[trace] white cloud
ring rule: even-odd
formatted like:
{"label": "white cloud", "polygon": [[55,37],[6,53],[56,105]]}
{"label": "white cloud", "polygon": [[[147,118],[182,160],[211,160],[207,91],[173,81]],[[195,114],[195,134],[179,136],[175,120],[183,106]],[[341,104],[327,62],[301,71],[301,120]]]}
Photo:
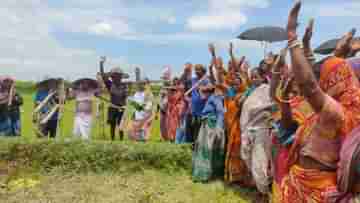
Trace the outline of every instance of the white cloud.
{"label": "white cloud", "polygon": [[208,11],[196,14],[188,18],[186,26],[189,29],[193,31],[202,31],[215,30],[230,29],[234,29],[247,22],[247,18],[243,11],[248,8],[266,8],[269,4],[268,0],[255,0],[251,1],[245,0],[221,0],[223,1],[215,0],[208,0]]}
{"label": "white cloud", "polygon": [[168,24],[175,24],[176,22],[176,17],[172,16],[169,16],[167,19]]}
{"label": "white cloud", "polygon": [[97,35],[102,35],[112,32],[113,28],[111,27],[113,26],[107,23],[103,22],[104,23],[98,23],[93,25],[89,27],[89,31],[92,33],[99,34]]}
{"label": "white cloud", "polygon": [[[54,11],[46,5],[42,0],[27,0],[26,3],[24,1],[4,0],[0,9],[0,24],[5,28],[0,34],[0,65],[2,68],[2,74],[12,75],[17,77],[18,79],[35,80],[41,79],[44,75],[57,76],[74,79],[78,77],[94,76],[98,68],[98,55],[94,50],[75,48],[66,48],[56,39],[52,32]],[[120,57],[113,60],[121,64],[126,64],[126,60]]]}
{"label": "white cloud", "polygon": [[193,16],[188,19],[187,23],[187,27],[193,31],[206,31],[210,29],[214,30],[229,29],[227,28],[234,29],[241,25],[246,23],[247,21],[247,17],[241,13],[240,12],[234,13],[236,12],[231,12],[227,13],[215,14]]}

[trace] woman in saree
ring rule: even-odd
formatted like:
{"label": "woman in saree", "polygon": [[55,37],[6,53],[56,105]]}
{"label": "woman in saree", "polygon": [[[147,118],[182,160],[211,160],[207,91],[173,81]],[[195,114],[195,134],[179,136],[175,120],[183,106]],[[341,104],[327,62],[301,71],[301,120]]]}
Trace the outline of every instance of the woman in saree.
{"label": "woman in saree", "polygon": [[[289,151],[297,130],[304,122],[306,117],[313,113],[310,104],[304,100],[303,96],[299,94],[299,88],[294,79],[291,71],[285,62],[287,52],[287,48],[281,50],[279,57],[276,59],[271,71],[272,72],[270,92],[270,96],[278,105],[279,109],[275,109],[273,113],[273,120],[274,120],[272,136],[272,171],[273,175],[272,194],[272,202],[275,203],[280,202],[281,198],[281,183],[283,178],[287,175],[288,171],[287,164],[283,161],[288,159]],[[311,20],[307,28],[303,39],[304,49],[304,53],[308,56],[309,62],[313,62],[312,52],[310,42],[312,36],[313,24],[313,20]]]}
{"label": "woman in saree", "polygon": [[193,166],[192,175],[192,180],[195,182],[206,182],[210,180],[224,175],[225,151],[225,143],[224,120],[224,94],[225,90],[223,86],[224,76],[223,68],[217,68],[217,80],[213,81],[215,83],[212,89],[209,87],[202,89],[202,92],[207,91],[206,94],[210,95],[201,114],[201,125],[198,137],[195,143],[192,159]]}
{"label": "woman in saree", "polygon": [[303,125],[297,130],[295,140],[290,149],[288,161],[289,173],[283,179],[281,188],[282,190],[282,202],[287,203],[300,203],[309,202],[326,203],[326,192],[336,188],[336,172],[341,144],[341,140],[359,123],[360,103],[359,84],[352,69],[341,56],[348,50],[348,45],[353,36],[352,32],[347,33],[339,42],[335,51],[334,56],[325,61],[321,69],[319,84],[316,80],[311,65],[305,56],[296,35],[297,20],[301,5],[299,1],[290,12],[287,28],[289,44],[294,75],[301,93],[312,108],[314,113],[306,119]]}
{"label": "woman in saree", "polygon": [[224,114],[223,93],[220,87],[216,88],[214,93],[210,95],[204,108],[202,112],[202,122],[199,134],[195,144],[193,155],[193,165],[192,178],[194,182],[206,182],[212,179],[223,176],[224,172],[225,153],[225,145],[224,122]]}
{"label": "woman in saree", "polygon": [[224,102],[225,109],[226,111],[224,116],[225,120],[225,127],[227,139],[226,155],[225,164],[225,182],[229,184],[233,184],[233,183],[245,186],[254,186],[251,180],[250,173],[247,168],[246,165],[239,155],[240,148],[241,144],[241,132],[239,119],[240,119],[241,110],[240,101],[243,95],[246,90],[248,83],[246,74],[248,73],[243,71],[242,70],[238,71],[236,66],[241,67],[244,62],[244,58],[238,63],[232,53],[232,44],[230,44],[230,55],[232,58],[229,63],[229,68],[227,76],[226,74],[225,82],[227,89]]}
{"label": "woman in saree", "polygon": [[153,105],[152,101],[153,97],[151,91],[147,85],[145,81],[140,81],[138,84],[137,90],[133,97],[129,99],[131,105],[135,108],[135,112],[133,113],[128,134],[130,140],[139,141],[145,141],[149,140],[150,136],[151,126],[153,118]]}
{"label": "woman in saree", "polygon": [[185,91],[183,84],[180,83],[178,79],[175,78],[173,82],[172,87],[169,92],[168,97],[167,122],[167,136],[164,141],[167,141],[174,142],[176,137],[177,130],[180,126],[181,121],[181,117],[186,106],[184,94],[184,89]]}
{"label": "woman in saree", "polygon": [[161,78],[162,81],[163,79],[163,83],[159,93],[160,97],[160,99],[158,107],[158,111],[160,115],[160,130],[161,138],[166,141],[168,133],[167,123],[168,101],[168,95],[171,89],[171,72],[169,67],[166,67]]}

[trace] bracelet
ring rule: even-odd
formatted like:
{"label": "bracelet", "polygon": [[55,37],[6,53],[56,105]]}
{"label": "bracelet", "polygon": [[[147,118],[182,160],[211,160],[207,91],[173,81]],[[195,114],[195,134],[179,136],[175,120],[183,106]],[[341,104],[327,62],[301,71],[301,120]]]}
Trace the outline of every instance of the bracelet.
{"label": "bracelet", "polygon": [[313,56],[307,56],[306,58],[309,60],[315,60],[317,59]]}
{"label": "bracelet", "polygon": [[281,74],[281,72],[279,71],[271,71],[272,74]]}
{"label": "bracelet", "polygon": [[296,47],[300,47],[301,49],[301,42],[298,40],[294,40],[288,43],[288,48],[291,49],[295,48]]}
{"label": "bracelet", "polygon": [[280,98],[278,98],[279,102],[282,103],[290,104],[291,103],[291,99],[285,100],[284,100]]}

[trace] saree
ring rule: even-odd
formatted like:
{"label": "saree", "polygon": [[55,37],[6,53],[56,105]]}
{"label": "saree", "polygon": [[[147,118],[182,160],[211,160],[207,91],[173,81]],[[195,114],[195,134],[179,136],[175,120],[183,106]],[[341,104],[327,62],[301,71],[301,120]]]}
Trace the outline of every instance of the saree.
{"label": "saree", "polygon": [[167,135],[168,131],[167,128],[167,124],[168,100],[167,90],[163,89],[161,89],[160,92],[160,101],[159,105],[160,117],[160,134],[162,139],[165,140],[167,139]]}
{"label": "saree", "polygon": [[209,98],[203,110],[203,113],[200,131],[197,140],[196,140],[192,158],[192,180],[195,182],[206,182],[210,180],[224,175],[225,149],[225,136],[223,128],[223,115],[224,113],[223,100],[222,96],[217,96],[213,95],[209,97]]}
{"label": "saree", "polygon": [[344,142],[341,149],[340,153],[340,157],[339,166],[337,172],[337,186],[336,190],[331,191],[327,193],[327,202],[332,203],[354,203],[360,200],[360,196],[359,191],[356,186],[358,185],[358,179],[360,170],[360,133],[360,127],[358,127],[353,130],[349,136]]}
{"label": "saree", "polygon": [[241,131],[239,119],[240,119],[241,109],[238,107],[236,98],[241,97],[246,88],[246,85],[242,84],[238,91],[237,95],[234,97],[229,97],[225,98],[224,104],[226,109],[225,116],[225,125],[227,140],[226,154],[225,165],[225,174],[224,178],[226,183],[230,184],[231,183],[235,183],[246,186],[252,186],[252,180],[250,175],[250,171],[248,170],[246,165],[239,155],[241,144]]}
{"label": "saree", "polygon": [[271,158],[271,151],[270,153],[271,141],[270,133],[271,127],[270,125],[271,121],[271,111],[274,105],[269,94],[270,89],[269,85],[263,84],[255,89],[251,95],[247,99],[244,103],[241,114],[240,124],[241,128],[241,147],[240,151],[241,157],[245,162],[247,167],[251,170],[251,174],[255,181],[257,189],[262,193],[265,194],[269,192],[272,180],[270,168]]}
{"label": "saree", "polygon": [[[292,129],[284,130],[281,129],[277,130],[272,130],[272,166],[273,182],[272,189],[273,193],[272,198],[272,202],[275,203],[280,202],[281,198],[281,183],[283,179],[288,173],[287,163],[283,160],[287,160],[289,156],[290,145],[289,140],[292,141],[295,136],[295,131],[298,129]],[[305,121],[306,117],[307,117],[313,113],[311,106],[300,96],[296,96],[290,100],[290,105],[292,113],[292,118],[297,124],[297,126],[301,126]],[[281,108],[280,111],[274,112],[273,117],[274,121],[279,121],[281,118]],[[292,137],[288,138],[287,140],[282,140],[281,134],[287,134],[290,133]]]}
{"label": "saree", "polygon": [[[332,57],[324,62],[321,69],[320,82],[320,88],[328,94],[325,97],[325,103],[321,111],[308,117],[302,126],[298,129],[295,141],[290,150],[288,159],[289,173],[284,179],[282,183],[282,202],[287,203],[307,202],[324,203],[328,202],[328,195],[331,191],[336,190],[337,178],[336,171],[340,155],[341,144],[347,134],[358,124],[359,108],[360,106],[358,90],[358,82],[349,64],[343,59]],[[298,164],[300,157],[308,157],[330,170],[306,169]]]}
{"label": "saree", "polygon": [[183,89],[179,88],[178,88],[174,94],[168,96],[168,101],[167,122],[166,127],[167,125],[167,135],[165,138],[166,141],[175,141],[177,130],[179,128],[181,121],[181,115],[182,117],[184,110],[185,112],[186,104],[184,98],[184,94]]}

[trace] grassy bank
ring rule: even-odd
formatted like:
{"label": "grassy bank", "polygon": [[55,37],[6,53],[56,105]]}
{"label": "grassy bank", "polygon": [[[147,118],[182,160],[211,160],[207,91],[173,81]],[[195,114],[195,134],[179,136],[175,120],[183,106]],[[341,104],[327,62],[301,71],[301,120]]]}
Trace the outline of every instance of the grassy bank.
{"label": "grassy bank", "polygon": [[0,139],[0,194],[0,199],[4,202],[14,203],[19,202],[66,202],[103,203],[112,202],[192,202],[218,202],[222,203],[241,202],[248,202],[254,194],[243,190],[237,190],[224,186],[220,180],[206,184],[195,183],[191,182],[191,150],[189,146],[182,146],[164,143],[113,143],[101,141],[90,142],[72,141],[58,141],[15,139]]}

